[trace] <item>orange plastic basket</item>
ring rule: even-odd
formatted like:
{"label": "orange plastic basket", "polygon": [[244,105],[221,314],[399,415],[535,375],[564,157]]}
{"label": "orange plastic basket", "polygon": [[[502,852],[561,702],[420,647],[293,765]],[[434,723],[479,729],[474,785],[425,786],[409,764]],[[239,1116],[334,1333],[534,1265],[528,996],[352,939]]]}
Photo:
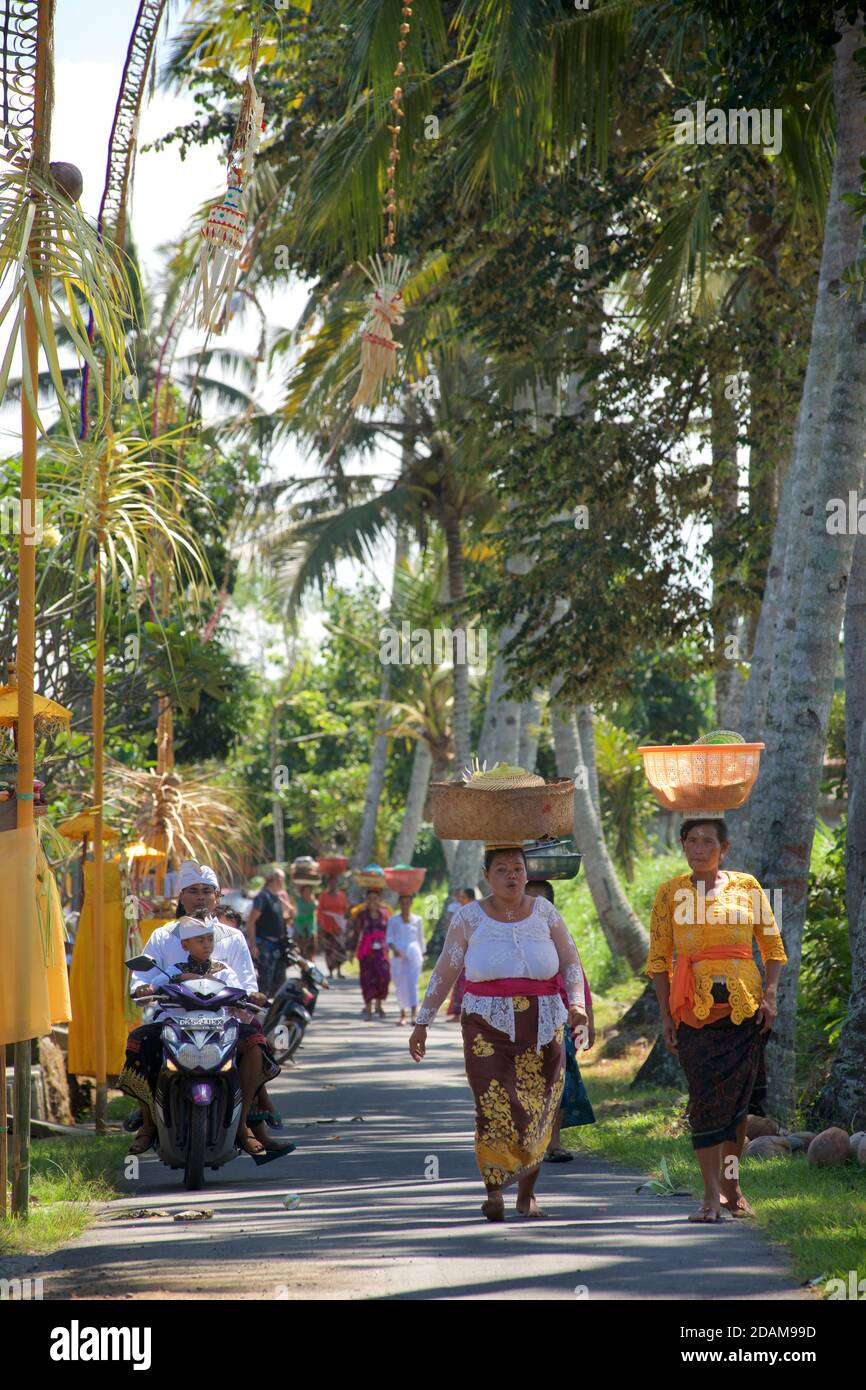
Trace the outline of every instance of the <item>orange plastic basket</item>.
{"label": "orange plastic basket", "polygon": [[418,892],[423,884],[427,869],[422,867],[401,869],[394,867],[385,868],[385,878],[388,889],[399,894],[414,894]]}
{"label": "orange plastic basket", "polygon": [[643,746],[638,750],[643,756],[645,774],[659,802],[665,809],[683,812],[706,810],[724,811],[737,809],[746,802],[757,779],[763,742],[736,744],[699,744],[676,746]]}

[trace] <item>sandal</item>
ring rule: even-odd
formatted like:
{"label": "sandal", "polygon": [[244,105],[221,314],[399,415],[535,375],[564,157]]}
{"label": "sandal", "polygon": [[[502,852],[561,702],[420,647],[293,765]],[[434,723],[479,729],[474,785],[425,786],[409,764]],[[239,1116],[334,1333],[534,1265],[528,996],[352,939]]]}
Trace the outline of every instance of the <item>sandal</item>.
{"label": "sandal", "polygon": [[548,1150],[544,1157],[544,1162],[559,1163],[564,1163],[574,1161],[574,1154],[559,1145]]}
{"label": "sandal", "polygon": [[141,1155],[148,1151],[154,1144],[157,1136],[157,1132],[155,1128],[151,1131],[140,1130],[132,1144],[127,1151],[129,1155]]}
{"label": "sandal", "polygon": [[238,1140],[238,1145],[242,1151],[250,1156],[257,1165],[265,1164],[278,1158],[293,1150],[295,1145],[267,1149],[253,1135],[249,1135]]}

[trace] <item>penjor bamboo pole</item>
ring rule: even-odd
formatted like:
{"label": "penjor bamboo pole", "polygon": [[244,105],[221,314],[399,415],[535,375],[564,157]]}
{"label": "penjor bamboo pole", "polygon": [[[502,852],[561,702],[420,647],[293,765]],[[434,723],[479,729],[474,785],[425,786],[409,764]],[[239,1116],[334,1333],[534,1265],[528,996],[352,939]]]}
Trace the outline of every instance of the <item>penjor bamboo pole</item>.
{"label": "penjor bamboo pole", "polygon": [[[16,654],[18,697],[18,760],[16,824],[19,829],[34,826],[33,786],[35,767],[34,694],[36,548],[23,523],[19,529],[19,606]],[[32,392],[21,392],[22,457],[21,462],[20,513],[22,520],[36,516],[37,425],[34,413],[38,381],[38,324],[29,290],[24,291],[22,376],[28,378]],[[11,1203],[13,1217],[29,1218],[29,1206],[32,1039],[14,1044],[14,1126]],[[43,175],[48,164],[53,76],[53,34],[54,0],[38,0],[35,85],[31,166]],[[37,212],[30,243],[37,286],[42,294],[43,269],[39,252],[40,220]],[[27,912],[21,924],[21,931],[36,930],[32,916]],[[35,884],[32,909],[35,913]]]}

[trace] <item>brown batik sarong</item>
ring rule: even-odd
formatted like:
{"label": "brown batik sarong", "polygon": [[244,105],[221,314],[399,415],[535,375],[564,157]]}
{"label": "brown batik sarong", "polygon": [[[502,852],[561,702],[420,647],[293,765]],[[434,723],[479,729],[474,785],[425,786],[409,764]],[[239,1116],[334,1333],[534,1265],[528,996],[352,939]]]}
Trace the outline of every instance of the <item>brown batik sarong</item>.
{"label": "brown batik sarong", "polygon": [[538,997],[514,997],[515,1041],[493,1027],[477,1014],[462,1013],[462,1026],[466,1072],[475,1100],[476,1117],[475,1148],[480,1175],[487,1186],[503,1188],[536,1169],[546,1153],[562,1095],[564,1076],[564,1026],[560,1026],[553,1040],[537,1051]]}
{"label": "brown batik sarong", "polygon": [[768,1034],[762,1033],[753,1016],[735,1025],[728,1015],[697,1029],[682,1022],[677,1029],[678,1054],[689,1088],[688,1118],[692,1132],[692,1147],[699,1149],[735,1139],[737,1127],[749,1113],[762,1113],[761,1099],[766,1096],[765,1050]]}

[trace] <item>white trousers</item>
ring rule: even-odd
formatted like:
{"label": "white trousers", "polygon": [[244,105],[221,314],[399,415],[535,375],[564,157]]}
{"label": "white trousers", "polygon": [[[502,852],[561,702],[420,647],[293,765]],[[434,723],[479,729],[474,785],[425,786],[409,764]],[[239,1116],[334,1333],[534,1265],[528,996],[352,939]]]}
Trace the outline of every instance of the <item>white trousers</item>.
{"label": "white trousers", "polygon": [[406,1011],[418,1006],[418,986],[422,964],[422,956],[419,946],[412,944],[402,958],[392,957],[391,964],[391,973],[399,1008]]}

